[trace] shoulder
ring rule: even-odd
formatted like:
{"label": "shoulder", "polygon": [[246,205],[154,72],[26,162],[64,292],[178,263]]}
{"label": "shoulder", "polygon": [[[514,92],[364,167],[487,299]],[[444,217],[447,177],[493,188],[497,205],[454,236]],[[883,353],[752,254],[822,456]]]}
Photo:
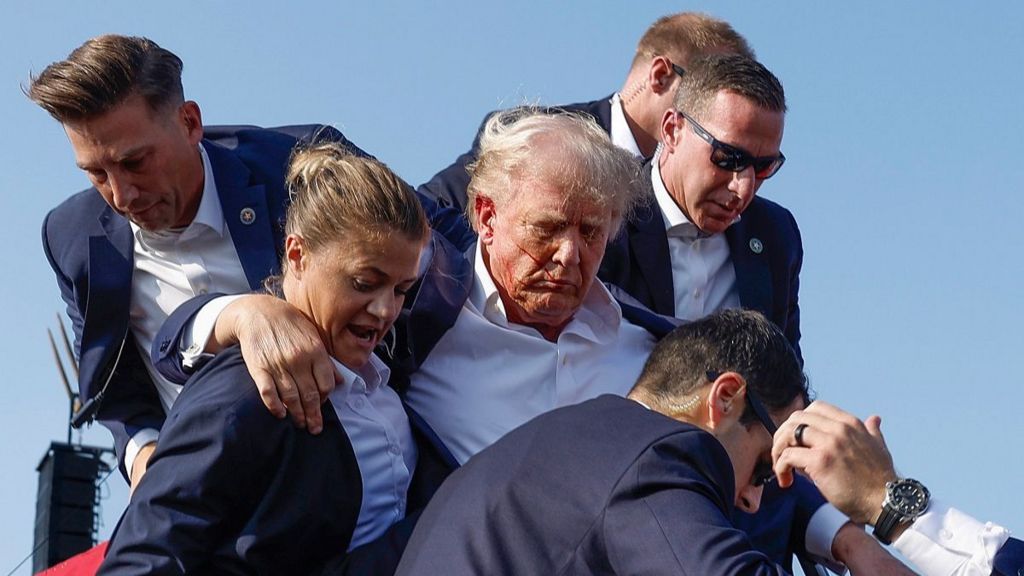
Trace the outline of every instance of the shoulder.
{"label": "shoulder", "polygon": [[772,239],[775,245],[789,246],[791,251],[802,252],[802,241],[800,231],[793,214],[786,208],[770,200],[757,196],[750,205],[743,213],[741,222],[750,232],[759,236]]}
{"label": "shoulder", "polygon": [[[45,216],[42,226],[42,235],[44,248],[52,261],[64,262],[70,254],[85,254],[88,245],[82,239],[101,232],[100,217],[105,211],[111,210],[95,188],[90,188],[74,194],[60,203]],[[116,219],[121,217],[112,214]]]}
{"label": "shoulder", "polygon": [[278,420],[264,406],[255,383],[249,374],[238,346],[233,346],[216,355],[187,381],[167,417],[167,426],[198,426],[219,428],[256,426],[271,429],[281,428],[283,432],[290,427],[287,420]]}
{"label": "shoulder", "polygon": [[257,159],[261,157],[287,158],[297,144],[324,141],[337,142],[356,155],[367,156],[365,152],[349,140],[339,131],[331,126],[319,124],[307,124],[303,125],[291,125],[266,128],[248,125],[216,125],[204,127],[204,139],[228,150],[232,151],[244,161],[248,159]]}
{"label": "shoulder", "polygon": [[749,218],[755,223],[760,224],[764,223],[774,226],[781,226],[785,229],[791,230],[798,234],[799,232],[796,221],[790,210],[773,201],[763,197],[757,196],[747,209],[742,216],[743,219]]}
{"label": "shoulder", "polygon": [[95,222],[98,217],[109,207],[96,189],[92,187],[74,194],[60,203],[48,213],[44,221],[44,227],[60,228],[66,225],[73,224],[80,225],[91,221]]}

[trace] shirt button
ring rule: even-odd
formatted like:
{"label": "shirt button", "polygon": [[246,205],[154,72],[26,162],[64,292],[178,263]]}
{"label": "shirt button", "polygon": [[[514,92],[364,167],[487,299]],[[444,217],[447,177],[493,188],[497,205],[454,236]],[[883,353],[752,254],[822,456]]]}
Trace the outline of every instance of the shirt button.
{"label": "shirt button", "polygon": [[396,444],[395,445],[394,443],[389,446],[389,450],[392,454],[397,455],[401,452],[401,451],[400,447]]}
{"label": "shirt button", "polygon": [[942,529],[940,532],[940,537],[945,540],[950,540],[953,538],[953,534],[950,531],[946,529]]}
{"label": "shirt button", "polygon": [[363,408],[364,402],[365,401],[361,398],[356,397],[358,398],[354,399],[353,404],[355,408],[359,409]]}
{"label": "shirt button", "polygon": [[208,292],[208,290],[204,288],[198,291],[199,295],[206,295]]}
{"label": "shirt button", "polygon": [[701,296],[701,290],[697,289],[693,291],[693,294],[694,298],[698,298],[698,300]]}

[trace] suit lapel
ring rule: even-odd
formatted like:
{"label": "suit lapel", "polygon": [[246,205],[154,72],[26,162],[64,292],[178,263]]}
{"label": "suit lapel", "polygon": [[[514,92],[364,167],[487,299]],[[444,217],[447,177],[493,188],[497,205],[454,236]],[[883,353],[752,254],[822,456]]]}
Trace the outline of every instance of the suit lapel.
{"label": "suit lapel", "polygon": [[634,219],[626,225],[632,229],[629,235],[630,251],[635,259],[637,268],[650,292],[653,310],[661,314],[674,315],[675,304],[671,262],[664,222],[654,196],[651,180],[651,164],[647,163],[642,172],[643,183],[647,191],[647,202],[637,210]]}
{"label": "suit lapel", "polygon": [[125,336],[128,327],[133,266],[133,235],[129,222],[107,206],[99,216],[99,222],[104,231],[103,235],[89,236],[89,284],[82,338],[80,365],[81,369],[80,382],[85,401],[92,397],[98,389],[96,381],[103,366],[107,364],[119,348],[120,342]]}
{"label": "suit lapel", "polygon": [[279,271],[278,251],[283,247],[283,238],[275,226],[268,206],[265,186],[261,184],[250,185],[250,170],[232,152],[212,142],[204,140],[203,144],[209,156],[224,217],[241,264],[245,272],[250,288],[257,289],[266,277]]}
{"label": "suit lapel", "polygon": [[770,265],[765,252],[773,248],[754,236],[749,224],[750,218],[744,218],[732,225],[725,232],[729,247],[731,260],[736,274],[736,286],[741,304],[744,308],[758,310],[771,319],[772,286]]}

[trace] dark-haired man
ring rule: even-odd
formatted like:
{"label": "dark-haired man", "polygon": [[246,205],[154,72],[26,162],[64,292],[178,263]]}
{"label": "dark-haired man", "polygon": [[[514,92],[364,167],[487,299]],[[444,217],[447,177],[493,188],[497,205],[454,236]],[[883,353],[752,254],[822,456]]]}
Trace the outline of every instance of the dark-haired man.
{"label": "dark-haired man", "polygon": [[756,511],[764,483],[772,480],[771,439],[778,423],[807,402],[807,385],[797,358],[779,330],[756,312],[731,310],[677,328],[658,343],[628,397],[606,395],[541,415],[486,448],[448,478],[425,510],[399,565],[398,575],[543,574],[779,574],[783,570],[753,548],[746,534],[729,521],[735,504]]}
{"label": "dark-haired man", "polygon": [[[85,405],[76,417],[77,425],[96,418],[112,431],[124,475],[134,485],[143,474],[167,410],[181,389],[153,371],[148,352],[157,330],[169,313],[188,298],[209,292],[248,293],[279,267],[278,249],[283,245],[281,222],[287,197],[283,184],[285,165],[297,141],[316,134],[339,140],[356,154],[364,154],[336,131],[316,126],[296,126],[267,130],[245,126],[204,128],[199,105],[184,98],[180,58],[146,38],[106,35],[88,40],[64,60],[54,63],[32,78],[27,95],[63,125],[79,165],[94,186],[71,197],[48,214],[43,224],[43,245],[72,319],[80,365],[80,397]],[[315,389],[308,402],[301,402],[293,387],[280,392],[298,422],[303,422],[303,406],[313,428],[319,428],[319,395]],[[332,374],[321,379],[333,385]]]}
{"label": "dark-haired man", "polygon": [[642,175],[648,199],[609,248],[599,274],[604,280],[617,284],[654,311],[692,321],[716,310],[741,306],[761,311],[781,328],[800,356],[798,290],[803,251],[800,234],[792,214],[777,203],[755,196],[762,183],[778,171],[785,159],[781,151],[786,103],[782,85],[772,73],[756,62],[736,56],[716,55],[696,60],[680,83],[673,106],[662,114],[661,147]]}

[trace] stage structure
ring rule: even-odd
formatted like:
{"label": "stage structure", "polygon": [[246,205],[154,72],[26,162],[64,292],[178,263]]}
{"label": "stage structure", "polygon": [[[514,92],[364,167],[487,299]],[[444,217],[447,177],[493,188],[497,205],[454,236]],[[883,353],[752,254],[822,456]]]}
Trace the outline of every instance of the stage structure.
{"label": "stage structure", "polygon": [[[51,349],[64,387],[69,399],[69,422],[66,442],[52,442],[36,469],[39,474],[33,549],[33,573],[38,573],[64,560],[91,548],[97,544],[101,482],[109,476],[111,465],[105,460],[114,453],[109,449],[72,443],[72,428],[70,422],[82,407],[77,394],[72,388],[52,332],[48,330]],[[78,376],[78,367],[63,323],[58,315],[64,349],[74,376]]]}

